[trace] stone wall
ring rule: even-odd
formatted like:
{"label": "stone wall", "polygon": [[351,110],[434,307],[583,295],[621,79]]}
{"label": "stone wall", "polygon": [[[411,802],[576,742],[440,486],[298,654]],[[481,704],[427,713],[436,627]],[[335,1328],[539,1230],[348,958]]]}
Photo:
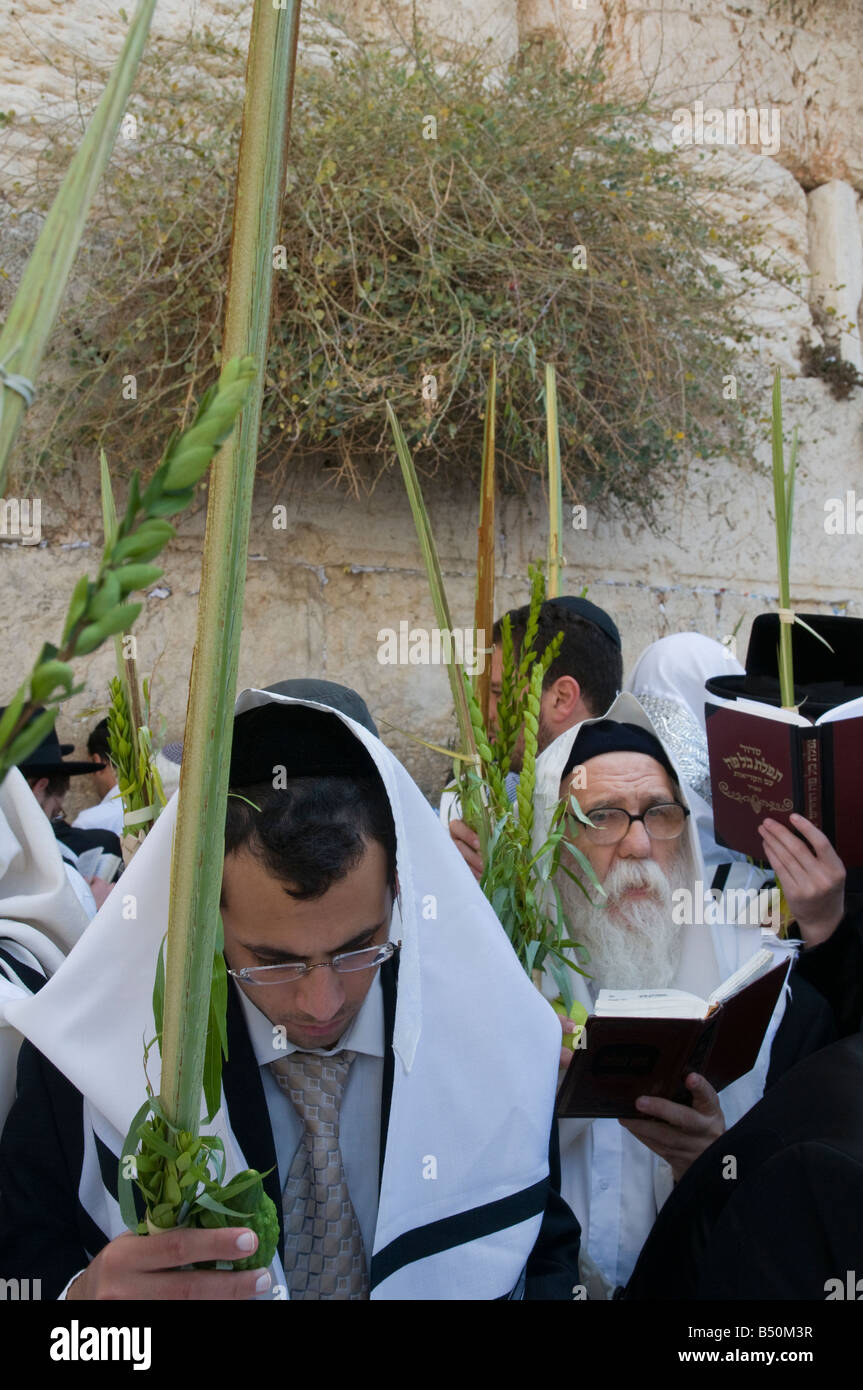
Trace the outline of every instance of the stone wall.
{"label": "stone wall", "polygon": [[[607,607],[621,626],[627,668],[648,642],[665,633],[692,628],[720,637],[735,631],[743,653],[751,617],[777,601],[767,441],[771,366],[784,368],[786,419],[800,426],[801,448],[792,565],[794,602],[800,611],[863,612],[862,540],[856,533],[856,488],[862,501],[863,390],[838,403],[823,381],[799,376],[799,338],[819,342],[819,323],[846,360],[861,366],[863,111],[858,85],[863,10],[843,0],[795,1],[796,28],[785,0],[754,0],[747,10],[706,0],[672,6],[529,0],[494,5],[437,1],[416,7],[421,18],[434,20],[446,37],[488,38],[503,56],[527,38],[562,37],[574,51],[606,33],[607,69],[614,79],[653,93],[658,139],[671,139],[676,108],[781,107],[783,140],[775,155],[759,147],[691,145],[680,157],[710,160],[721,184],[714,195],[729,218],[757,217],[765,248],[807,276],[802,295],[779,295],[764,282],[747,287],[746,306],[756,337],[739,386],[764,421],[764,444],[748,466],[691,461],[679,483],[660,503],[660,535],[621,510],[568,533],[566,585]],[[333,493],[310,459],[276,492],[265,482],[258,489],[250,548],[240,679],[245,684],[316,673],[352,684],[366,696],[375,717],[428,740],[444,741],[451,731],[448,688],[442,669],[380,664],[378,631],[434,622],[402,486],[389,474],[361,501]],[[36,547],[0,539],[0,637],[7,653],[4,698],[43,638],[58,633],[71,586],[99,547],[99,498],[81,494],[79,479],[64,474],[42,499],[42,543]],[[75,53],[110,55],[125,31],[113,4],[27,0],[0,18],[0,109],[33,114],[7,151],[25,164],[38,142],[39,115],[74,91]],[[167,553],[165,580],[147,600],[137,629],[142,670],[155,670],[155,697],[170,739],[181,736],[193,635],[204,516],[203,500]],[[427,492],[457,626],[471,620],[477,490],[431,485]],[[544,501],[539,488],[525,498],[502,499],[499,512],[499,608],[525,601],[527,562],[545,555]],[[86,689],[63,711],[61,737],[83,741],[76,715],[102,701],[112,657],[104,651],[81,663]],[[375,22],[383,32],[409,33],[410,4],[344,4],[342,15]],[[445,760],[381,726],[429,792],[446,770]],[[180,0],[160,0],[153,32],[165,41],[182,33],[194,11]],[[210,0],[193,13],[216,26],[234,24],[238,44],[245,43],[237,0]],[[304,21],[306,61],[324,61],[326,41]],[[288,529],[274,529],[274,506],[287,507]],[[837,533],[831,499],[852,522]]]}

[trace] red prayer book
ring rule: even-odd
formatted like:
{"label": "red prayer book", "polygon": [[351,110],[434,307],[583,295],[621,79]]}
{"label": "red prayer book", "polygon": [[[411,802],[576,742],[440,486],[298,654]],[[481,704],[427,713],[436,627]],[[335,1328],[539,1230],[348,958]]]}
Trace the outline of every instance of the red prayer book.
{"label": "red prayer book", "polygon": [[798,812],[824,831],[847,868],[863,867],[863,706],[863,620],[807,615],[805,621],[830,642],[832,652],[803,628],[792,628],[796,710],[780,708],[777,667],[778,616],[770,613],[755,619],[746,664],[746,676],[717,677],[707,682],[705,711],[716,841],[764,863],[763,842],[756,827],[768,816],[790,827],[790,813]]}

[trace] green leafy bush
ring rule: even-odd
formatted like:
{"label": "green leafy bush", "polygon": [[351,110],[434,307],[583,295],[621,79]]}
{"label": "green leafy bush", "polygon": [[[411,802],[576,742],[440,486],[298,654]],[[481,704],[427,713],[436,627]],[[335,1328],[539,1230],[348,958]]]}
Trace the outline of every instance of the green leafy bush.
{"label": "green leafy bush", "polygon": [[[372,45],[332,53],[332,65],[303,68],[298,77],[262,429],[262,459],[283,468],[296,450],[320,452],[323,468],[355,490],[370,486],[385,462],[383,400],[394,403],[421,474],[479,468],[485,383],[491,353],[497,354],[500,389],[497,444],[500,482],[512,488],[544,470],[542,373],[545,362],[556,364],[564,482],[571,499],[599,504],[613,497],[650,517],[653,497],[676,472],[684,451],[707,457],[740,445],[743,410],[727,411],[722,376],[733,369],[731,344],[747,340],[732,293],[713,258],[746,262],[749,231],[727,227],[697,198],[704,177],[655,144],[647,106],[609,98],[599,56],[568,72],[553,48],[532,49],[504,71],[474,59],[434,66],[421,51],[401,57]],[[206,34],[141,68],[137,139],[119,147],[93,229],[82,292],[66,316],[70,353],[53,404],[31,427],[29,457],[38,470],[66,465],[73,454],[96,460],[100,445],[130,466],[155,462],[167,412],[180,421],[188,403],[212,378],[219,348],[239,121],[241,54]],[[124,399],[124,381],[136,377],[137,400]]]}

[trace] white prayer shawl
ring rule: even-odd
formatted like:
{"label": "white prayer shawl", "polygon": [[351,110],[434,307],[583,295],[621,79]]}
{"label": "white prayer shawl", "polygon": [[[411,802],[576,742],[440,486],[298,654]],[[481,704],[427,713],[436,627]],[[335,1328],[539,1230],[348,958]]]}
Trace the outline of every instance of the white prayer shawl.
{"label": "white prayer shawl", "polygon": [[[372,755],[389,797],[396,829],[401,908],[394,911],[391,938],[401,942],[394,1038],[395,1068],[388,1135],[373,1253],[384,1272],[370,1292],[373,1299],[490,1299],[507,1296],[516,1286],[538,1236],[542,1215],[560,1036],[557,1019],[523,972],[500,925],[462,858],[407,772],[383,744],[355,721],[337,714]],[[176,815],[175,795],[76,949],[40,994],[9,1008],[13,1021],[85,1096],[85,1119],[115,1155],[143,1098],[142,1039],[152,1037],[151,995],[158,950],[168,919],[169,857]],[[103,1186],[90,1133],[79,1197],[98,1226],[112,1239],[124,1231],[118,1206]],[[209,1128],[224,1140],[229,1176],[248,1166],[236,1142],[224,1104]],[[237,701],[236,713],[270,702],[324,706],[248,689]],[[485,1223],[489,1233],[477,1235],[473,1210],[508,1198],[513,1205]],[[429,1224],[455,1218],[451,1249]],[[285,1275],[277,1258],[271,1270],[277,1297],[285,1297]],[[147,1067],[158,1091],[159,1059],[155,1048]]]}
{"label": "white prayer shawl", "polygon": [[728,866],[724,887],[739,889],[758,888],[772,874],[749,863],[745,855],[719,845],[715,838],[705,720],[706,680],[716,675],[745,675],[744,669],[728,648],[710,637],[694,632],[670,634],[649,645],[641,654],[623,688],[638,698],[668,750],[675,754],[676,764],[686,781],[691,812],[698,831],[708,888],[720,866]]}
{"label": "white prayer shawl", "polygon": [[[51,825],[19,769],[12,768],[0,787],[0,944],[15,960],[47,977],[54,973],[88,924],[89,919],[70,886],[60,849]],[[14,1099],[17,1058],[22,1038],[20,1032],[3,1021],[3,1004],[31,993],[12,964],[0,961],[0,1128]]]}
{"label": "white prayer shawl", "polygon": [[[623,1129],[615,1119],[561,1119],[559,1123],[562,1171],[561,1192],[582,1225],[582,1241],[611,1284],[625,1283],[656,1216],[674,1185],[670,1166]],[[679,968],[671,986],[706,998],[718,985],[764,946],[777,954],[777,963],[791,961],[797,944],[778,940],[774,934],[760,928],[727,924],[684,926]],[[537,849],[547,836],[553,812],[559,801],[559,785],[580,725],[563,734],[541,753],[536,766],[534,845]],[[784,1012],[787,987],[782,992],[753,1070],[720,1093],[720,1100],[727,1127],[735,1123],[763,1095],[773,1039]],[[633,695],[621,694],[602,718],[635,724],[660,737],[648,716]],[[697,880],[704,880],[698,837],[690,815],[685,831]],[[572,979],[574,995],[591,1013],[593,1000],[588,980],[573,971]],[[669,748],[663,744],[679,779],[685,803],[691,795]],[[558,994],[557,987],[547,974],[543,990],[551,999]],[[701,919],[711,920],[712,913],[701,913]]]}

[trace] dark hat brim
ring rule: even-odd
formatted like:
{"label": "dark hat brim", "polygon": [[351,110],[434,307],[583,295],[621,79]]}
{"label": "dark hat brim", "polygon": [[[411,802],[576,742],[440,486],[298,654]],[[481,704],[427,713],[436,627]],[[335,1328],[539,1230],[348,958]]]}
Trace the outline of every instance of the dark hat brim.
{"label": "dark hat brim", "polygon": [[54,762],[23,763],[19,765],[20,771],[27,776],[50,776],[58,774],[73,776],[91,774],[100,770],[106,765],[87,762],[65,761],[59,760]]}

